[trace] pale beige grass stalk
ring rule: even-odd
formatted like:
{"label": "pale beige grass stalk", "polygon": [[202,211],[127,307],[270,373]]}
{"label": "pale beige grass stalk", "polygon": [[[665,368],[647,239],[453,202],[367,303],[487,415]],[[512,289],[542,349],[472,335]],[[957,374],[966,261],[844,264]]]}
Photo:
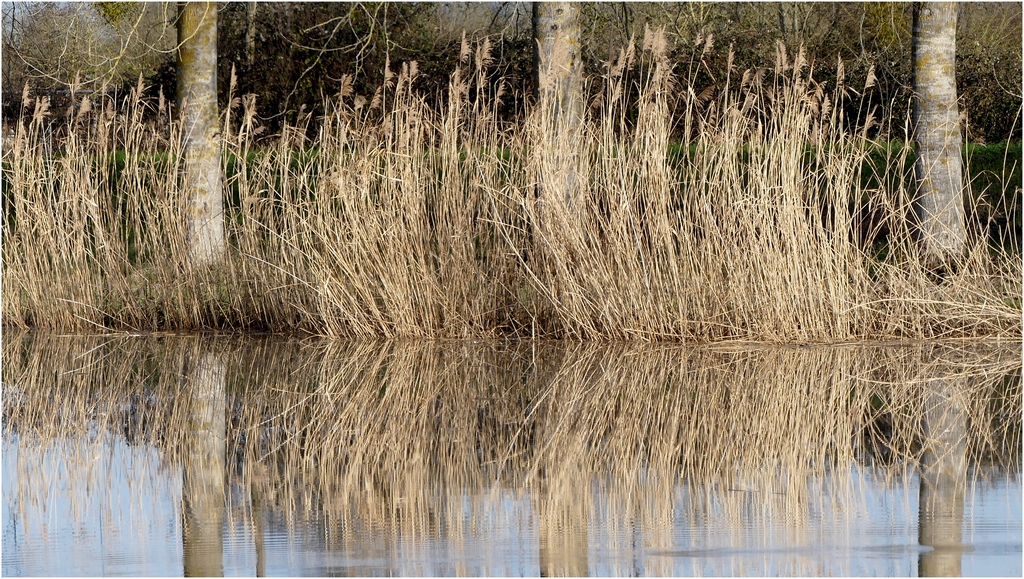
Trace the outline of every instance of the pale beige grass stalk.
{"label": "pale beige grass stalk", "polygon": [[[433,111],[413,88],[417,67],[408,64],[371,98],[353,94],[347,79],[313,132],[308,114],[273,137],[261,135],[256,97],[231,98],[223,123],[229,252],[220,267],[188,268],[182,214],[185,196],[179,184],[180,130],[163,107],[132,95],[123,103],[83,101],[65,126],[48,127],[43,106],[19,124],[13,143],[3,151],[7,202],[16,217],[3,231],[3,325],[67,330],[264,329],[353,338],[428,338],[562,337],[608,340],[835,342],[863,339],[1021,336],[1021,263],[1019,254],[989,250],[984,223],[971,223],[971,247],[941,279],[923,267],[906,216],[912,214],[904,151],[889,157],[876,186],[867,190],[863,173],[872,143],[867,127],[848,126],[839,105],[850,98],[843,87],[830,91],[814,81],[806,57],[780,55],[774,72],[731,72],[716,89],[698,91],[673,74],[662,43],[653,37],[640,51],[625,51],[598,82],[602,90],[586,123],[569,126],[543,101],[511,124],[497,116],[503,88],[487,81],[487,46],[454,72],[445,104]],[[107,161],[116,153],[126,162],[115,184]],[[668,159],[670,139],[682,133],[680,159]],[[888,258],[875,257],[876,243],[887,230]],[[145,107],[157,107],[157,121],[142,121]],[[682,93],[678,119],[669,104]]]}
{"label": "pale beige grass stalk", "polygon": [[4,340],[4,437],[17,433],[24,449],[58,450],[67,443],[98,444],[97,433],[129,437],[133,444],[152,445],[171,469],[190,459],[196,431],[189,426],[198,404],[186,365],[204,352],[220,352],[228,368],[223,388],[229,477],[242,489],[253,489],[267,504],[286,505],[292,517],[313,509],[334,523],[369,525],[401,537],[423,537],[441,512],[460,534],[463,506],[451,493],[484,502],[491,492],[531,493],[539,515],[551,526],[594,515],[598,499],[609,509],[602,516],[654,526],[671,518],[673,487],[686,481],[698,510],[703,500],[739,518],[750,491],[772,497],[762,507],[792,521],[806,521],[810,499],[824,491],[807,482],[832,478],[830,494],[838,509],[855,508],[851,466],[870,477],[900,477],[916,464],[927,441],[922,425],[922,400],[935,379],[947,380],[965,416],[963,437],[969,463],[1020,468],[1020,347],[945,344],[898,347],[784,348],[711,348],[563,343],[324,342],[288,343],[254,340],[69,338],[10,334]]}

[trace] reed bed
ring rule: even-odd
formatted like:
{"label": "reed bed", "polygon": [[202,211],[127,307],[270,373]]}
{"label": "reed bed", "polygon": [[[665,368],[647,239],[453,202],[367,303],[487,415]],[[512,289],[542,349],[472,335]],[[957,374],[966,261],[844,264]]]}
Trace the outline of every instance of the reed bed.
{"label": "reed bed", "polygon": [[[781,48],[774,68],[729,73],[714,90],[699,92],[673,73],[662,39],[652,33],[642,50],[624,51],[595,82],[602,89],[582,125],[571,125],[557,115],[553,103],[540,102],[515,122],[502,121],[496,112],[505,88],[488,77],[488,45],[464,49],[463,65],[453,73],[444,106],[433,110],[415,89],[416,66],[407,64],[371,97],[354,94],[346,78],[313,135],[308,114],[272,137],[262,134],[255,95],[233,96],[222,117],[228,255],[220,266],[196,269],[187,264],[180,171],[181,130],[164,103],[142,99],[142,86],[123,102],[81,100],[63,127],[48,124],[45,99],[21,120],[4,150],[3,325],[66,331],[131,331],[208,328],[289,331],[362,339],[538,337],[611,340],[820,342],[931,337],[1021,337],[1021,277],[1020,240],[990,247],[991,215],[1020,209],[970,210],[970,245],[943,277],[924,267],[907,221],[912,198],[906,148],[891,151],[881,169],[864,162],[876,147],[871,125],[901,125],[898,119],[869,120],[869,126],[850,126],[837,105],[861,94],[849,86],[825,87],[815,82],[809,59]],[[669,156],[672,135],[684,135],[676,156]]]}
{"label": "reed bed", "polygon": [[[435,534],[441,522],[454,538],[468,534],[463,499],[479,507],[498,494],[531,495],[531,507],[554,542],[594,517],[669,531],[681,482],[690,490],[684,508],[694,516],[712,509],[737,524],[754,505],[768,516],[803,522],[818,500],[846,513],[856,505],[853,465],[862,477],[908,479],[926,452],[961,452],[967,466],[962,484],[995,472],[1019,473],[1021,418],[1020,346],[936,344],[887,348],[861,347],[824,348],[643,346],[622,344],[601,347],[576,343],[449,344],[418,341],[382,343],[236,341],[201,338],[132,339],[55,337],[8,335],[3,344],[4,441],[18,438],[21,462],[59,452],[84,457],[82,466],[59,473],[23,473],[14,492],[22,509],[45,504],[46,490],[96,471],[92,461],[113,437],[157,452],[165,470],[185,473],[185,492],[217,482],[291,518],[318,512],[329,525],[386,531],[398,538]],[[929,431],[929,402],[939,391],[957,412],[955,439]],[[338,533],[355,541],[360,533]]]}

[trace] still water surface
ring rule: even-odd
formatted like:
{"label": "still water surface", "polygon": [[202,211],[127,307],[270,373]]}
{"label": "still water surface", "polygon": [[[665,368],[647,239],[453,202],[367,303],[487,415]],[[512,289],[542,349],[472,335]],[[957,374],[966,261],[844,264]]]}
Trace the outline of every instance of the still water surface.
{"label": "still water surface", "polygon": [[3,575],[356,575],[548,575],[1022,575],[1021,354],[1019,345],[798,348],[543,344],[419,343],[350,344],[201,338],[95,338],[13,334],[3,340]]}

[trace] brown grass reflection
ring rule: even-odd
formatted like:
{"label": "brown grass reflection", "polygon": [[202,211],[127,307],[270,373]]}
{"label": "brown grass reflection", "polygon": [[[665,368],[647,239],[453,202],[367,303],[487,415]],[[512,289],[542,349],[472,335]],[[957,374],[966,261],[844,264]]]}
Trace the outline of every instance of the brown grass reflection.
{"label": "brown grass reflection", "polygon": [[[444,535],[457,548],[494,511],[488,507],[502,493],[528,501],[540,545],[541,573],[555,575],[586,574],[588,531],[596,522],[613,527],[631,524],[643,530],[644,549],[671,549],[673,521],[681,502],[691,521],[712,511],[723,513],[730,528],[742,529],[745,520],[784,516],[795,543],[807,542],[805,522],[816,501],[830,500],[835,511],[857,509],[854,476],[900,477],[947,451],[961,453],[963,464],[1019,469],[1021,418],[1020,346],[944,344],[810,348],[553,343],[429,342],[345,343],[169,337],[130,338],[66,337],[10,333],[3,343],[4,437],[19,436],[23,456],[77,444],[93,444],[102,432],[157,449],[169,472],[197,472],[195,463],[215,453],[195,421],[220,407],[224,415],[224,483],[249,494],[249,505],[283,512],[289,521],[311,511],[323,518],[336,547],[394,550],[399,539]],[[186,361],[214,356],[225,378],[220,402],[196,394]],[[933,433],[936,379],[959,413],[956,439]],[[27,472],[14,490],[29,501],[36,487]],[[654,561],[648,573],[669,574],[672,568]],[[62,476],[83,476],[74,468]]]}

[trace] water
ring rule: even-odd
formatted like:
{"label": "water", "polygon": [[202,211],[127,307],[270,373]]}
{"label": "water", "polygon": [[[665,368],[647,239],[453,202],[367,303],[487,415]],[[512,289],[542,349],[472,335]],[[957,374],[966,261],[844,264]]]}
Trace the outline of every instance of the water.
{"label": "water", "polygon": [[1019,345],[805,348],[456,343],[349,344],[249,339],[68,337],[8,334],[3,341],[3,575],[301,575],[328,576],[431,575],[944,575],[1022,575],[1021,356]]}

